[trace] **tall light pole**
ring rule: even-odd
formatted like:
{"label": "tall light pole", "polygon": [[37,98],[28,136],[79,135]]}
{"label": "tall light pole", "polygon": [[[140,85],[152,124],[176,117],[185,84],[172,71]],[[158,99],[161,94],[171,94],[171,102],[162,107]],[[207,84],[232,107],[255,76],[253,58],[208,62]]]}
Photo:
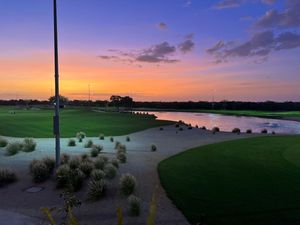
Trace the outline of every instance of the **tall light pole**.
{"label": "tall light pole", "polygon": [[54,26],[54,57],[55,77],[55,112],[53,120],[53,125],[55,138],[55,142],[56,162],[56,166],[57,168],[60,164],[60,136],[59,115],[60,106],[59,91],[59,73],[58,52],[58,42],[57,21],[57,1],[53,0],[53,6]]}

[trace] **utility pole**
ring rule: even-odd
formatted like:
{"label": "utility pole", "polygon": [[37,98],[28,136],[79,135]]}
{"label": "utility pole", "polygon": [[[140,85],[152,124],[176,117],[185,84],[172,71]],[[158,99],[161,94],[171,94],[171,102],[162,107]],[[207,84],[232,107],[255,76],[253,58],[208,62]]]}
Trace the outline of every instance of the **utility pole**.
{"label": "utility pole", "polygon": [[57,20],[57,1],[53,0],[53,6],[54,26],[54,57],[55,77],[55,112],[53,120],[53,124],[55,139],[55,146],[56,162],[56,166],[57,168],[60,164],[60,135],[59,112],[60,108],[59,89],[59,72],[58,51],[58,41]]}

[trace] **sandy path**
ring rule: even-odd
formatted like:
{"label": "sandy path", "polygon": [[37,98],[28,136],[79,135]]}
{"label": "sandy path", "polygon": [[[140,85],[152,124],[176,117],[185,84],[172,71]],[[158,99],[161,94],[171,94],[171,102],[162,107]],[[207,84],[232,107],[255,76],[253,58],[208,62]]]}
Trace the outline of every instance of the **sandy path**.
{"label": "sandy path", "polygon": [[[209,131],[205,131],[198,129],[179,131],[173,126],[166,126],[162,132],[158,128],[154,128],[129,135],[131,139],[130,143],[125,141],[126,136],[115,137],[115,141],[119,141],[126,144],[128,151],[128,162],[120,167],[119,174],[112,182],[106,197],[99,201],[94,203],[85,202],[86,190],[86,185],[81,191],[77,193],[78,197],[83,200],[83,205],[75,212],[82,225],[112,224],[116,224],[116,207],[122,206],[125,219],[125,224],[146,224],[146,219],[148,211],[148,206],[153,192],[156,186],[158,186],[159,197],[156,224],[167,225],[182,225],[189,224],[183,215],[172,203],[167,197],[163,189],[160,185],[157,169],[157,164],[162,160],[172,155],[194,147],[222,141],[254,136],[256,135],[243,134],[239,135],[230,133],[218,133],[214,135]],[[12,167],[18,171],[19,177],[19,182],[0,189],[0,210],[9,211],[32,217],[34,220],[43,218],[39,210],[40,207],[48,206],[49,207],[59,205],[61,201],[58,196],[60,191],[55,189],[54,181],[50,181],[37,185],[46,189],[38,193],[30,194],[23,191],[32,186],[34,186],[28,173],[28,164],[34,158],[41,158],[47,155],[54,155],[54,139],[35,139],[37,142],[37,150],[31,153],[20,153],[11,157],[4,156],[3,151],[0,150],[0,163],[1,167]],[[126,208],[127,203],[126,199],[120,197],[117,190],[119,175],[126,172],[132,173],[137,179],[139,183],[138,189],[135,194],[142,199],[142,211],[140,217],[134,218],[128,216]],[[89,150],[83,148],[83,143],[75,147],[67,147],[68,139],[62,139],[62,153],[80,154]],[[97,144],[104,145],[104,154],[114,157],[114,143],[110,142],[109,137],[104,140],[100,140],[97,138],[90,138]],[[155,144],[158,148],[157,152],[151,152],[150,149],[151,144]],[[1,225],[11,224],[8,220],[6,224],[0,220]],[[11,140],[18,140],[15,138],[7,138]]]}

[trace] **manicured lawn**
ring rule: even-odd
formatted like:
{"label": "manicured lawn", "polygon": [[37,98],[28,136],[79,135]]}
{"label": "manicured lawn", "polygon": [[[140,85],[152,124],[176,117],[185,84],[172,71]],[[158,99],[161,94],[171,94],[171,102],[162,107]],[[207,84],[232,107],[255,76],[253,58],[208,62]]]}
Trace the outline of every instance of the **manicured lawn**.
{"label": "manicured lawn", "polygon": [[265,117],[283,117],[281,118],[290,117],[300,117],[300,111],[294,111],[276,112],[261,111],[247,110],[199,110],[199,112],[213,113],[227,115],[233,115],[246,116]]}
{"label": "manicured lawn", "polygon": [[224,142],[192,149],[163,161],[159,165],[158,169],[162,183],[169,196],[192,224],[200,223],[200,215],[204,214],[208,225],[291,225],[300,224],[300,136],[287,136],[285,137],[263,137]]}
{"label": "manicured lawn", "polygon": [[[61,110],[61,133],[62,137],[74,137],[77,131],[82,131],[86,132],[88,136],[98,136],[100,132],[108,136],[109,135],[123,135],[153,127],[165,125],[172,123],[173,122],[156,120],[154,117],[145,115],[134,115],[125,113],[101,112],[96,112],[89,109],[80,108],[78,109],[65,109]],[[47,109],[43,109],[39,110],[35,109],[28,110],[11,108],[12,107],[0,107],[0,135],[19,137],[53,137],[52,124],[53,110]],[[10,114],[10,110],[14,110],[17,114]]]}

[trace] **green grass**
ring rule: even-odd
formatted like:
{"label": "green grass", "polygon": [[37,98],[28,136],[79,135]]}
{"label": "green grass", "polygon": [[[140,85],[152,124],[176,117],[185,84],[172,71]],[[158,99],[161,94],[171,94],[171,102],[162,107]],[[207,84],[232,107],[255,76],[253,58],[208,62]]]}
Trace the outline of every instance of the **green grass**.
{"label": "green grass", "polygon": [[284,137],[263,137],[224,142],[196,148],[172,157],[161,162],[158,167],[161,181],[169,196],[192,224],[200,223],[200,215],[205,214],[207,225],[291,225],[300,224],[300,136],[286,136]]}
{"label": "green grass", "polygon": [[293,111],[275,112],[263,111],[245,110],[197,110],[198,112],[211,113],[227,115],[247,116],[264,117],[285,118],[288,117],[300,117],[300,111]]}
{"label": "green grass", "polygon": [[[142,130],[153,127],[170,124],[173,122],[157,120],[153,117],[145,115],[134,115],[125,113],[103,112],[96,112],[89,109],[80,108],[76,109],[65,109],[61,110],[61,137],[74,137],[78,131],[84,131],[89,136],[98,136],[100,132],[103,133],[107,136],[123,135]],[[9,107],[0,107],[0,135],[19,137],[53,137],[52,123],[53,114],[53,110],[48,109],[34,110],[17,109]],[[9,110],[14,110],[17,114],[10,114]]]}

